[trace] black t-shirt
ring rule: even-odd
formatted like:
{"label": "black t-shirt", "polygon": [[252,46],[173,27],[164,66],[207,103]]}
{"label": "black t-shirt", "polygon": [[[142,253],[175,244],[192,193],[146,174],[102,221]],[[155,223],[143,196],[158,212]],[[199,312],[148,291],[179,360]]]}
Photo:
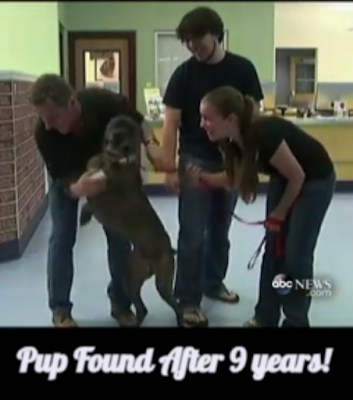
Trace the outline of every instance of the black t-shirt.
{"label": "black t-shirt", "polygon": [[201,62],[192,57],[177,68],[173,74],[168,84],[164,98],[164,104],[168,107],[181,110],[181,123],[179,131],[179,146],[181,154],[187,154],[202,158],[211,161],[221,162],[222,159],[217,145],[209,140],[205,132],[200,126],[200,115],[199,108],[202,98],[209,92],[221,86],[231,86],[239,90],[243,95],[247,95],[253,97],[255,101],[261,101],[263,98],[262,88],[255,68],[251,61],[241,56],[227,52],[223,60],[216,64],[209,64]]}
{"label": "black t-shirt", "polygon": [[141,124],[145,118],[131,105],[128,99],[124,96],[102,88],[87,88],[78,92],[77,96],[82,108],[82,116],[84,128],[81,133],[69,133],[64,135],[55,130],[46,130],[44,123],[41,119],[38,120],[35,132],[35,139],[39,150],[44,160],[49,174],[53,180],[64,178],[73,173],[84,171],[88,160],[93,156],[99,153],[102,149],[105,128],[109,121],[114,117],[121,115],[127,115],[134,119],[137,123]]}
{"label": "black t-shirt", "polygon": [[258,159],[260,166],[261,172],[268,175],[276,175],[282,177],[278,170],[269,163],[271,159],[283,141],[285,141],[287,145],[301,166],[306,176],[306,181],[324,179],[330,176],[334,172],[334,167],[330,157],[324,146],[316,139],[307,133],[297,125],[283,118],[277,117],[264,117],[258,121],[256,129],[258,133]]}

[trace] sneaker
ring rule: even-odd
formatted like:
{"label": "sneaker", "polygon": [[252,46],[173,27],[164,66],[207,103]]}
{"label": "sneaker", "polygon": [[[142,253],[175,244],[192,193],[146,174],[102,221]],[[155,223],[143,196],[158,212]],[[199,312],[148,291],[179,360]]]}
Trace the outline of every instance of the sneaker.
{"label": "sneaker", "polygon": [[125,309],[115,303],[111,303],[111,317],[113,318],[119,323],[120,327],[136,327],[138,324],[137,319],[135,315],[131,310],[132,309]]}
{"label": "sneaker", "polygon": [[73,328],[78,326],[75,320],[72,318],[71,313],[66,313],[54,312],[52,318],[52,322],[55,327],[62,328]]}

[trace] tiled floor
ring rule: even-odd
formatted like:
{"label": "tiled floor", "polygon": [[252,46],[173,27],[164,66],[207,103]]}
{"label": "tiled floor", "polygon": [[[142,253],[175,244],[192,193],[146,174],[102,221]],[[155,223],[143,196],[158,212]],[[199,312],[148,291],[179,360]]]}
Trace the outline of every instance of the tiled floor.
{"label": "tiled floor", "polygon": [[[353,285],[352,256],[349,249],[352,245],[353,205],[353,196],[336,195],[326,220],[317,250],[316,269],[318,275],[328,277],[334,281],[334,297],[327,299],[314,300],[311,313],[313,326],[353,326]],[[47,243],[50,227],[49,218],[45,218],[21,260],[0,265],[0,326],[45,326],[50,324],[50,315],[47,308],[46,289],[46,278],[45,274]],[[104,237],[99,226],[94,223],[80,232],[75,254],[76,262],[76,273],[72,296],[75,305],[74,314],[81,326],[115,326],[109,315],[108,302],[105,293],[108,276],[108,270],[106,265]],[[250,272],[246,266],[262,236],[262,228],[243,226],[234,221],[230,234],[232,243],[230,268],[227,278],[227,284],[238,291],[242,301],[236,305],[226,305],[207,300],[204,301],[204,308],[207,312],[212,326],[241,326],[244,321],[252,315],[257,295],[257,285],[259,273],[258,266]],[[145,322],[145,326],[175,326],[174,316],[167,306],[159,299],[152,280],[145,284],[143,296],[149,309],[149,314]],[[175,242],[177,233],[176,200],[172,198],[157,198],[153,201]],[[254,220],[263,217],[264,199],[259,199],[256,204],[248,207],[239,202],[237,210],[243,217]]]}

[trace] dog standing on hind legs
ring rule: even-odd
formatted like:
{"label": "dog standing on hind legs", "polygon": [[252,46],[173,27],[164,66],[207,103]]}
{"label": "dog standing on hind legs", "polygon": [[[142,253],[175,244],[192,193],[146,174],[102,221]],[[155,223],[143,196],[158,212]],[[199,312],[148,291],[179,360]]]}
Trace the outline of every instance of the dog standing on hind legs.
{"label": "dog standing on hind legs", "polygon": [[157,290],[161,298],[172,308],[176,315],[178,326],[182,323],[178,302],[174,296],[173,286],[175,266],[174,253],[169,237],[158,215],[151,204],[144,190],[140,172],[139,149],[141,142],[141,128],[131,118],[121,116],[112,119],[105,130],[105,142],[102,154],[91,159],[88,164],[86,173],[90,175],[103,174],[106,180],[104,191],[94,197],[87,198],[87,203],[82,207],[80,217],[80,225],[87,225],[93,216],[108,230],[125,236],[132,243],[133,248],[125,275],[125,284],[132,303],[136,310],[138,326],[142,324],[147,314],[147,309],[141,297],[141,290],[145,281],[154,275]]}

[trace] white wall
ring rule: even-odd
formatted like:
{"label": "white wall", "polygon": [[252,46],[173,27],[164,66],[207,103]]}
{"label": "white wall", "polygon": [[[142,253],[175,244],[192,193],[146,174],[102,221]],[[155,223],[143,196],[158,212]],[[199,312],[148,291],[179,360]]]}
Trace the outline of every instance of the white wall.
{"label": "white wall", "polygon": [[296,3],[275,3],[275,21],[274,40],[276,48],[317,48],[318,81],[323,82],[353,82],[353,2],[341,3],[309,3],[300,2]]}

